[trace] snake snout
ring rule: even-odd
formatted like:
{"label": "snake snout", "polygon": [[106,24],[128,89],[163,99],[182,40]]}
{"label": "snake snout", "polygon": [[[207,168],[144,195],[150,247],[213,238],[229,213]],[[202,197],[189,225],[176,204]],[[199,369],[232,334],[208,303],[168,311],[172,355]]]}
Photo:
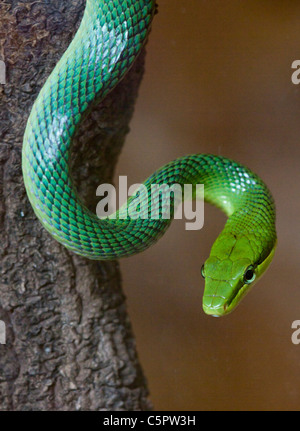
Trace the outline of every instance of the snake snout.
{"label": "snake snout", "polygon": [[211,315],[215,317],[219,317],[224,315],[226,312],[228,306],[227,303],[226,298],[217,295],[211,294],[213,295],[204,295],[203,298],[203,309],[206,314]]}

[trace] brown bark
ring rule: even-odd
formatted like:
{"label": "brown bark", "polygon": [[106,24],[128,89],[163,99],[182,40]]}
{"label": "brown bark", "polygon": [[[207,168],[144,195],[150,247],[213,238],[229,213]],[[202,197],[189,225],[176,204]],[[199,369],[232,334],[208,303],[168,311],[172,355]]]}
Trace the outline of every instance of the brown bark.
{"label": "brown bark", "polygon": [[[0,345],[0,410],[149,410],[150,406],[145,380],[138,361],[135,344],[120,283],[118,262],[93,262],[72,254],[53,240],[36,219],[26,196],[21,173],[21,153],[22,139],[30,108],[46,78],[72,38],[80,21],[85,4],[85,0],[53,0],[46,2],[7,0],[0,4],[0,60],[4,60],[7,69],[6,84],[0,86],[0,218],[1,231],[0,252],[0,319],[6,323],[7,339],[5,345]],[[86,203],[95,210],[96,188],[101,182],[110,180],[128,128],[143,71],[144,53],[123,81],[103,103],[95,109],[81,127],[76,140],[73,155],[77,186]]]}

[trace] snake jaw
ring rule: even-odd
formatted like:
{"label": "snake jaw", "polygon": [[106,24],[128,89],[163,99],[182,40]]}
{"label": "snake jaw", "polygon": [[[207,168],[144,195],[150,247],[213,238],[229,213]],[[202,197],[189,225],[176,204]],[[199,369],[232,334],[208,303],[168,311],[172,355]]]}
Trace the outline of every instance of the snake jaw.
{"label": "snake jaw", "polygon": [[[215,293],[209,294],[204,294],[203,299],[203,309],[206,314],[218,317],[226,315],[232,312],[240,302],[242,298],[246,295],[256,282],[251,283],[253,284],[244,284],[240,283],[233,289],[233,293],[230,297],[226,297]],[[230,285],[230,283],[222,281],[225,284]]]}
{"label": "snake jaw", "polygon": [[215,307],[211,307],[211,306],[205,304],[205,300],[203,297],[203,309],[206,314],[214,317],[218,317],[222,316],[226,314],[226,306]]}

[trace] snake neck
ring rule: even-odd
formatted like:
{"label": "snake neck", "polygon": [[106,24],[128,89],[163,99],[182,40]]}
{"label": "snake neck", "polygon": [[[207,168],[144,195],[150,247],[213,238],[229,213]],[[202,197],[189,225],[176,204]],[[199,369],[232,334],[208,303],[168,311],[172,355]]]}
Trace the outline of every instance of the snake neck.
{"label": "snake neck", "polygon": [[[205,201],[210,203],[221,209],[228,217],[228,219],[223,230],[215,243],[222,244],[224,251],[225,260],[235,247],[238,250],[244,247],[243,244],[248,242],[249,253],[258,264],[265,260],[275,247],[276,243],[276,213],[274,200],[269,190],[263,181],[255,174],[246,167],[231,160],[214,156],[215,164],[213,168],[209,162],[210,175],[208,172],[204,175],[205,193]],[[227,247],[224,246],[228,243]]]}

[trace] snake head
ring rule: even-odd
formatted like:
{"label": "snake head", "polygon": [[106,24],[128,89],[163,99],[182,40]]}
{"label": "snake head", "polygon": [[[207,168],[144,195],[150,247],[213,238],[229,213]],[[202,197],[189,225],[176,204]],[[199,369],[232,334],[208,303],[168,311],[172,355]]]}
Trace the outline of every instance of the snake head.
{"label": "snake head", "polygon": [[205,279],[205,288],[203,298],[203,308],[206,314],[212,315],[218,317],[230,313],[239,303],[259,279],[268,267],[273,257],[275,249],[275,244],[267,256],[262,257],[259,237],[255,234],[248,234],[234,235],[231,233],[221,233],[212,247],[210,256],[206,261],[202,268],[202,275]]}

